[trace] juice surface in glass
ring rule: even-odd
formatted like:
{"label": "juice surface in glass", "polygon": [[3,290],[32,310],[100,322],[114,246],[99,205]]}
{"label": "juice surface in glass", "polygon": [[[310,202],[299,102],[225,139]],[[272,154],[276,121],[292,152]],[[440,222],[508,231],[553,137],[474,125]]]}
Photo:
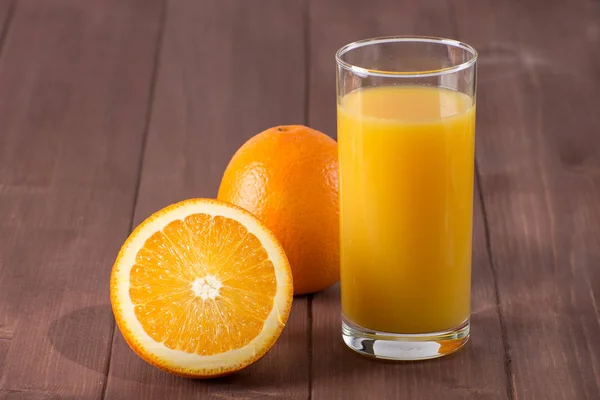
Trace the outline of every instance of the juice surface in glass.
{"label": "juice surface in glass", "polygon": [[342,310],[345,318],[355,324],[373,330],[405,334],[442,331],[454,328],[466,321],[470,312],[470,290],[474,151],[475,107],[470,97],[457,91],[436,87],[404,85],[361,88],[345,95],[338,104],[338,129],[341,207],[340,211]]}

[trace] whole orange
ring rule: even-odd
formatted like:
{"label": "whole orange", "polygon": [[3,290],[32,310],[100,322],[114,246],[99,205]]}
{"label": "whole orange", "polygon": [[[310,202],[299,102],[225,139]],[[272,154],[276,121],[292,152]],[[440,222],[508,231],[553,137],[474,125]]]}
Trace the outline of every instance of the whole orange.
{"label": "whole orange", "polygon": [[218,199],[240,206],[257,216],[279,239],[289,260],[292,270],[295,294],[304,294],[323,290],[339,280],[339,224],[337,143],[325,134],[304,126],[295,125],[273,127],[251,138],[236,152],[226,169],[219,190]]}

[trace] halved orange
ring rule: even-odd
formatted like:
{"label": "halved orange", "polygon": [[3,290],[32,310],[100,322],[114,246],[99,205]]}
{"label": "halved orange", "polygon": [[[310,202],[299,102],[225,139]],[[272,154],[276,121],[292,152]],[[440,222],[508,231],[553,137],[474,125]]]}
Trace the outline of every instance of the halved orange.
{"label": "halved orange", "polygon": [[144,360],[168,372],[190,377],[205,378],[225,375],[242,369],[264,356],[277,340],[288,318],[293,298],[293,283],[289,263],[281,246],[273,235],[256,217],[237,206],[211,199],[189,199],[162,209],[141,223],[132,233],[121,248],[113,268],[110,283],[111,301],[116,321],[127,343]]}

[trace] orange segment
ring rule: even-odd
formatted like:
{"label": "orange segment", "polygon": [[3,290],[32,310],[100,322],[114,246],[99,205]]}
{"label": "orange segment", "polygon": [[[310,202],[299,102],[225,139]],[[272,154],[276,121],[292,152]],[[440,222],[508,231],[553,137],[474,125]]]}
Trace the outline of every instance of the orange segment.
{"label": "orange segment", "polygon": [[111,299],[116,320],[127,342],[145,360],[168,371],[187,376],[200,377],[218,376],[239,370],[263,356],[275,342],[287,319],[291,305],[293,288],[289,264],[277,240],[255,217],[238,207],[213,200],[195,199],[178,203],[160,211],[142,223],[131,235],[123,246],[115,264],[111,280]]}

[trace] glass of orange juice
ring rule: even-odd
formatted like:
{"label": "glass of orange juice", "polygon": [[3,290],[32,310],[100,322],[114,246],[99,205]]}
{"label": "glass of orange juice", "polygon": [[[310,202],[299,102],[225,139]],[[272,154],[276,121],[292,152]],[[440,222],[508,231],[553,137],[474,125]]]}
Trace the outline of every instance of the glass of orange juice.
{"label": "glass of orange juice", "polygon": [[413,360],[439,357],[456,351],[467,342],[469,335],[475,121],[476,66],[477,53],[471,46],[454,40],[429,37],[382,37],[348,44],[337,51],[337,108],[340,178],[341,291],[343,316],[342,335],[346,344],[357,352],[383,359]]}

